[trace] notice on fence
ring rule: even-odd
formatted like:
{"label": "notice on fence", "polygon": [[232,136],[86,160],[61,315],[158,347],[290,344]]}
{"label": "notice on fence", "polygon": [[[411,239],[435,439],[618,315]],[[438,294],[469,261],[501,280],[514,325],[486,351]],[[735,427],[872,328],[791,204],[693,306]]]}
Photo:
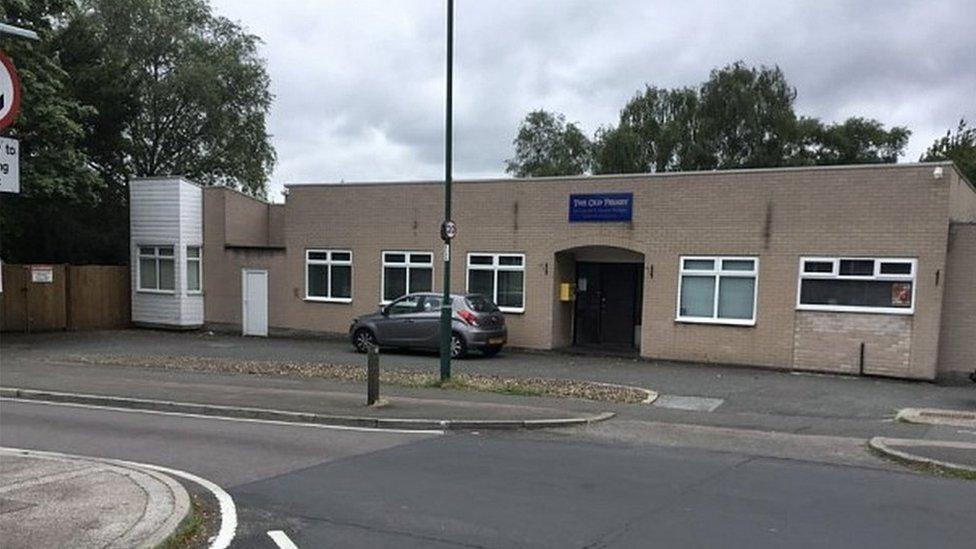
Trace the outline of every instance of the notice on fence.
{"label": "notice on fence", "polygon": [[33,265],[30,267],[31,275],[31,281],[34,283],[53,283],[54,276],[53,270],[54,270],[52,265]]}

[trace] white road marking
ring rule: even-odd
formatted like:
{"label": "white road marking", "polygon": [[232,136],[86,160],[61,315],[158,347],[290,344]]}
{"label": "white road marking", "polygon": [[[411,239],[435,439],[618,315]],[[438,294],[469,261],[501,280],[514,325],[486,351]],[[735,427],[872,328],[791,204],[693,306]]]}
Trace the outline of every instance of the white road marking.
{"label": "white road marking", "polygon": [[267,533],[280,549],[298,549],[298,548],[287,535],[284,531],[278,530],[274,530],[272,531],[268,531]]}
{"label": "white road marking", "polygon": [[71,407],[122,412],[181,417],[273,425],[304,427],[342,431],[369,432],[400,434],[444,435],[444,430],[417,430],[367,427],[343,426],[249,418],[240,418],[193,413],[138,409],[65,402],[55,402],[7,397],[0,397],[0,401],[9,401],[30,404]]}
{"label": "white road marking", "polygon": [[210,549],[227,549],[236,535],[237,521],[236,507],[231,496],[218,485],[206,479],[181,470],[150,464],[124,460],[75,455],[56,452],[14,448],[4,448],[12,451],[32,455],[45,456],[66,459],[82,459],[132,467],[148,469],[167,474],[177,476],[195,483],[201,486],[212,493],[218,501],[221,515],[220,526],[218,533],[211,541]]}

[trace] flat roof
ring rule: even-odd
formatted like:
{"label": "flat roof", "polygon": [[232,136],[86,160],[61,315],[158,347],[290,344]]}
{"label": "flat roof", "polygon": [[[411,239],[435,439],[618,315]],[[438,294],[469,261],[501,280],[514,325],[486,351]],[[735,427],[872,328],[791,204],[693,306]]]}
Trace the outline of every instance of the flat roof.
{"label": "flat roof", "polygon": [[[825,165],[755,168],[739,168],[735,169],[644,173],[554,176],[520,178],[514,177],[494,178],[454,179],[453,183],[466,184],[509,183],[524,181],[562,181],[567,182],[630,179],[645,179],[694,176],[716,176],[757,173],[813,171],[831,171],[877,169],[895,169],[943,166],[951,167],[973,188],[973,183],[968,181],[956,168],[952,161],[933,161],[931,162],[851,164],[845,165]],[[401,180],[343,182],[285,183],[284,188],[303,187],[362,186],[405,185],[444,185],[444,179],[437,180]]]}

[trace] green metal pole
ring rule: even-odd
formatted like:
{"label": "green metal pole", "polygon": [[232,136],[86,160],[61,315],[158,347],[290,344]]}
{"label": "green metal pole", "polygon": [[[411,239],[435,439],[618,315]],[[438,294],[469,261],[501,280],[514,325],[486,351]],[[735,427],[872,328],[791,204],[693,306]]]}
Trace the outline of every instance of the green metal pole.
{"label": "green metal pole", "polygon": [[[446,94],[445,157],[445,205],[444,222],[451,220],[452,198],[451,194],[452,176],[452,103],[453,27],[454,5],[453,0],[447,0],[447,49]],[[450,276],[451,261],[450,252],[450,238],[444,238],[443,295],[441,312],[440,373],[441,381],[449,380],[451,376],[451,361],[452,307]]]}

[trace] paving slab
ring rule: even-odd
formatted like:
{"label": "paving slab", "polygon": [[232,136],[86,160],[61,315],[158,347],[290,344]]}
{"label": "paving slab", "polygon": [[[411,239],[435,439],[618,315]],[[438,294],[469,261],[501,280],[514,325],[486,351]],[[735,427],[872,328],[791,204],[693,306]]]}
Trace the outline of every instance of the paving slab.
{"label": "paving slab", "polygon": [[88,458],[55,457],[34,452],[0,448],[0,536],[4,548],[52,548],[155,547],[175,533],[190,511],[189,497],[185,489],[174,480],[157,472],[128,467]]}

